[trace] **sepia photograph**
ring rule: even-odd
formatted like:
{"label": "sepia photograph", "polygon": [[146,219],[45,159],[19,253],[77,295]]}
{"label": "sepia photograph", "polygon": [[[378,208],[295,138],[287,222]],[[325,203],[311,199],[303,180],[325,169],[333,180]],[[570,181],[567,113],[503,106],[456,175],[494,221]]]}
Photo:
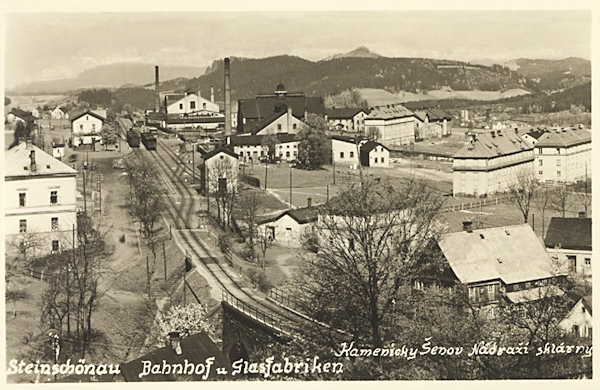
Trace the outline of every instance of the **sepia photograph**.
{"label": "sepia photograph", "polygon": [[454,2],[417,7],[415,3],[272,2],[175,5],[93,5],[47,4],[38,9],[28,1],[22,10],[12,1],[2,9],[4,122],[2,216],[4,255],[3,384],[77,383],[127,386],[129,382],[388,381],[568,380],[568,387],[592,384],[592,305],[592,195],[592,67],[596,27],[591,3],[528,9],[511,2],[491,8]]}

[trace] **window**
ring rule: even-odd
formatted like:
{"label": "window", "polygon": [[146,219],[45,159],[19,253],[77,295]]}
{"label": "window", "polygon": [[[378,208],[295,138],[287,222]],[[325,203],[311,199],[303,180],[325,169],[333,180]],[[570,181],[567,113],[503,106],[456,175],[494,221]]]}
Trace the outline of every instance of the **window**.
{"label": "window", "polygon": [[95,124],[92,124],[92,131],[95,131]]}
{"label": "window", "polygon": [[378,163],[378,159],[376,156],[374,159],[375,164],[376,163]]}
{"label": "window", "polygon": [[493,285],[489,285],[488,284],[487,289],[488,294],[492,294],[494,290],[494,286]]}
{"label": "window", "polygon": [[297,128],[297,124],[295,122],[293,125],[293,129],[296,129]]}
{"label": "window", "polygon": [[560,166],[561,166],[561,160],[556,160],[557,164],[555,165]]}
{"label": "window", "polygon": [[350,158],[353,158],[354,156],[354,152],[352,151],[350,151]]}
{"label": "window", "polygon": [[569,271],[574,272],[575,272],[576,268],[576,256],[574,255],[568,255],[567,257],[569,269]]}
{"label": "window", "polygon": [[475,288],[471,287],[469,287],[469,296],[470,298],[474,298],[475,296]]}
{"label": "window", "polygon": [[52,240],[52,250],[53,252],[57,252],[59,249],[59,241],[57,240]]}
{"label": "window", "polygon": [[344,157],[344,152],[340,152],[340,158],[343,159]]}
{"label": "window", "polygon": [[384,157],[381,157],[381,163],[384,163]]}
{"label": "window", "polygon": [[190,109],[195,109],[196,107],[196,102],[194,101],[190,101]]}
{"label": "window", "polygon": [[539,166],[543,166],[543,160],[539,159],[541,160],[538,160],[539,164]]}
{"label": "window", "polygon": [[286,157],[290,157],[290,152],[288,151],[286,151]]}
{"label": "window", "polygon": [[20,207],[24,207],[26,203],[26,193],[22,192],[20,193],[19,194],[19,205]]}
{"label": "window", "polygon": [[206,110],[206,103],[203,103],[203,109]]}
{"label": "window", "polygon": [[80,129],[82,132],[84,127],[83,124],[80,124]]}
{"label": "window", "polygon": [[557,176],[560,177],[561,175],[561,171],[557,171]]}
{"label": "window", "polygon": [[58,217],[52,217],[51,220],[51,229],[54,230],[58,230],[59,226],[58,219]]}
{"label": "window", "polygon": [[297,151],[293,151],[293,155],[296,156],[297,156]]}
{"label": "window", "polygon": [[591,258],[586,258],[585,257],[584,262],[585,267],[591,267]]}
{"label": "window", "polygon": [[277,130],[281,130],[282,129],[282,125],[280,124],[277,125]]}
{"label": "window", "polygon": [[557,154],[560,154],[560,148],[556,148]]}
{"label": "window", "polygon": [[181,102],[179,105],[179,109],[183,109],[183,105]]}
{"label": "window", "polygon": [[538,171],[539,176],[540,175],[543,175],[543,171]]}
{"label": "window", "polygon": [[288,145],[286,145],[286,147],[288,150],[290,146]]}
{"label": "window", "polygon": [[579,326],[577,325],[573,325],[573,334],[577,336],[579,336]]}
{"label": "window", "polygon": [[20,233],[24,233],[27,232],[27,220],[23,219],[19,221],[19,231]]}
{"label": "window", "polygon": [[50,203],[53,204],[57,204],[58,202],[58,191],[51,191],[50,194]]}

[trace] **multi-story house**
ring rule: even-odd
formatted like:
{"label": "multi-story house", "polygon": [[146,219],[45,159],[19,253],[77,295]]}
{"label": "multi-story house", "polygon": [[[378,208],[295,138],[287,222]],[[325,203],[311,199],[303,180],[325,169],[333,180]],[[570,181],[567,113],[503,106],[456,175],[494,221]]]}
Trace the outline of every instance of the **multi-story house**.
{"label": "multi-story house", "polygon": [[483,305],[505,303],[522,303],[539,299],[549,295],[562,294],[561,290],[553,283],[549,282],[555,278],[559,280],[566,278],[567,273],[560,261],[549,255],[529,225],[525,224],[473,230],[470,222],[463,222],[463,231],[443,235],[437,242],[441,252],[459,281],[468,287],[469,300],[476,304]]}
{"label": "multi-story house", "polygon": [[267,158],[270,146],[274,148],[273,156],[283,161],[292,161],[296,159],[298,155],[298,150],[299,140],[296,134],[290,134],[282,133],[275,135],[275,143],[272,145],[267,145],[268,139],[263,135],[253,135],[231,136],[227,142],[230,147],[233,147],[234,152],[238,155],[241,161],[246,162],[257,162],[263,158]]}
{"label": "multi-story house", "polygon": [[183,114],[206,113],[219,113],[219,106],[212,101],[204,98],[199,93],[192,93],[186,92],[182,94],[167,94],[164,98],[166,110],[167,114]]}
{"label": "multi-story house", "polygon": [[369,132],[369,128],[373,127],[377,129],[377,140],[386,144],[398,144],[405,145],[415,141],[416,116],[413,112],[398,104],[391,104],[393,105],[380,106],[373,108],[369,114],[364,119],[365,131]]}
{"label": "multi-story house", "polygon": [[453,196],[486,196],[493,193],[506,191],[513,185],[517,183],[521,175],[533,175],[534,156],[533,151],[533,146],[514,132],[493,131],[489,134],[472,134],[470,142],[453,156]]}
{"label": "multi-story house", "polygon": [[568,267],[570,273],[580,275],[591,278],[592,274],[592,223],[591,218],[586,218],[584,213],[581,213],[580,217],[574,218],[552,217],[544,241],[546,248],[549,253],[555,253],[565,255]]}
{"label": "multi-story house", "polygon": [[583,180],[587,177],[591,177],[591,154],[592,150],[591,139],[591,132],[586,129],[566,129],[552,130],[546,132],[538,138],[538,142],[535,145],[535,177],[542,182],[562,182],[571,183],[579,180]]}
{"label": "multi-story house", "polygon": [[425,139],[445,136],[450,134],[448,127],[448,122],[452,120],[452,116],[446,112],[438,108],[430,108],[432,109],[420,110],[415,111],[417,132],[416,137],[418,139]]}
{"label": "multi-story house", "polygon": [[76,171],[33,145],[23,142],[9,150],[5,151],[5,179],[3,192],[5,201],[5,219],[3,223],[5,231],[8,251],[11,247],[31,251],[33,255],[41,255],[60,250],[65,238],[71,243],[71,233],[76,222],[77,209],[76,200]]}
{"label": "multi-story house", "polygon": [[71,143],[74,148],[84,148],[88,150],[95,150],[96,143],[101,143],[102,139],[102,128],[106,118],[97,113],[90,111],[86,111],[72,117],[71,122]]}
{"label": "multi-story house", "polygon": [[326,118],[330,127],[330,128],[350,132],[364,132],[364,118],[369,114],[370,110],[362,108],[334,108],[326,110]]}

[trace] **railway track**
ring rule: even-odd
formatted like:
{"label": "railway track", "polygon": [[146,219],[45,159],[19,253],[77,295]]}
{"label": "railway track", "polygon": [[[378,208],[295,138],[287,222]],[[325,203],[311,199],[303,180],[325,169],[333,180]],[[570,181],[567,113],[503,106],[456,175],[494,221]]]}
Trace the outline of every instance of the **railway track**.
{"label": "railway track", "polygon": [[310,327],[310,321],[297,313],[259,297],[255,293],[244,288],[234,279],[219,260],[202,241],[194,231],[190,230],[189,217],[193,211],[195,202],[194,193],[187,187],[182,178],[186,168],[177,168],[173,171],[170,164],[180,167],[185,163],[161,140],[156,151],[141,150],[137,152],[150,160],[156,168],[163,181],[168,181],[167,185],[174,190],[182,201],[179,207],[171,196],[167,198],[169,216],[177,228],[176,233],[188,251],[193,257],[197,265],[206,270],[209,277],[213,278],[223,291],[223,300],[245,314],[267,325],[279,333],[290,335],[304,334]]}

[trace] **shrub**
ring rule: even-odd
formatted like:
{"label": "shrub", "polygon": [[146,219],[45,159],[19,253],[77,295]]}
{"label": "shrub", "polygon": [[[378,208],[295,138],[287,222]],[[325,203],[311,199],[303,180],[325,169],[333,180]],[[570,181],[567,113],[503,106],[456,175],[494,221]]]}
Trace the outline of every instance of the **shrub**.
{"label": "shrub", "polygon": [[217,241],[217,245],[219,249],[223,254],[228,253],[231,247],[232,242],[231,237],[228,233],[223,233],[221,234],[220,234]]}
{"label": "shrub", "polygon": [[126,241],[125,235],[123,233],[119,239],[120,242],[123,243]]}

